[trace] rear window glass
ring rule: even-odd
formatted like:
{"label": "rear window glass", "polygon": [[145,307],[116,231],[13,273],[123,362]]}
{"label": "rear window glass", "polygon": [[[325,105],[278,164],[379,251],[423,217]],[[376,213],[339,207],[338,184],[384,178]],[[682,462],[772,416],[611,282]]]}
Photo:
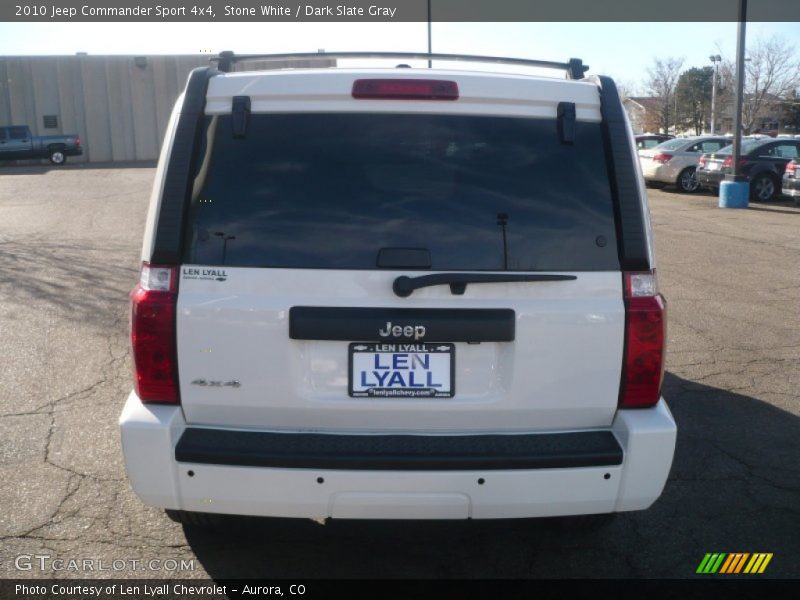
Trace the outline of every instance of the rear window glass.
{"label": "rear window glass", "polygon": [[656,148],[660,150],[674,150],[678,149],[682,147],[686,144],[688,140],[684,139],[673,139],[671,140],[665,141],[657,145]]}
{"label": "rear window glass", "polygon": [[13,140],[18,138],[19,140],[24,139],[28,137],[28,129],[25,127],[9,127],[9,138]]}
{"label": "rear window glass", "polygon": [[619,270],[612,200],[599,123],[576,123],[575,144],[560,143],[555,120],[460,116],[349,114],[252,114],[245,139],[233,138],[231,115],[208,117],[195,168],[184,259],[187,263],[252,267],[374,269],[381,249],[408,248],[428,251],[433,270]]}

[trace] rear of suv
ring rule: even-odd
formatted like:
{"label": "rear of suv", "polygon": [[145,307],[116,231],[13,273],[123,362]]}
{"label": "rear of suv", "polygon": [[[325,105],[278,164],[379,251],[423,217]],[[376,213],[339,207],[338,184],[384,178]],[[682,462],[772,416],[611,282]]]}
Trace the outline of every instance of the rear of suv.
{"label": "rear of suv", "polygon": [[140,282],[131,295],[135,384],[120,419],[124,459],[131,484],[141,499],[188,523],[205,513],[321,518],[507,518],[608,513],[648,508],[662,492],[672,462],[677,428],[662,395],[666,307],[657,289],[649,215],[632,134],[613,82],[605,77],[584,78],[581,62],[509,61],[567,70],[569,79],[461,70],[345,68],[230,72],[238,58],[226,53],[218,67],[194,70],[173,113],[157,170],[144,240]]}

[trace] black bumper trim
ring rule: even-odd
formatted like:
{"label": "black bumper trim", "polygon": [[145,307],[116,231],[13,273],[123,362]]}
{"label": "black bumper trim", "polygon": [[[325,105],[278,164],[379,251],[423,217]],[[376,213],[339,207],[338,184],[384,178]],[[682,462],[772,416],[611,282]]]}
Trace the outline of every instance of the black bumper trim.
{"label": "black bumper trim", "polygon": [[624,451],[611,431],[595,431],[568,433],[481,435],[356,435],[255,432],[189,427],[183,433],[175,448],[175,458],[180,463],[303,469],[374,470],[430,471],[435,470],[510,470],[590,467],[621,465]]}

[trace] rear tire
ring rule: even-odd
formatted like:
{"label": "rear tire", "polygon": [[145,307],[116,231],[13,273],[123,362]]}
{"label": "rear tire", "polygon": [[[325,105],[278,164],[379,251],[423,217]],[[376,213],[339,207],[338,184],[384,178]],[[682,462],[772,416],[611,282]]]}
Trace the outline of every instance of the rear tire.
{"label": "rear tire", "polygon": [[166,515],[174,522],[189,526],[209,528],[219,527],[223,523],[223,519],[222,515],[197,512],[168,509],[165,510]]}
{"label": "rear tire", "polygon": [[752,180],[750,186],[750,196],[753,201],[760,201],[764,202],[772,200],[777,196],[778,186],[775,179],[772,175],[766,173],[762,173]]}
{"label": "rear tire", "polygon": [[679,192],[688,194],[697,192],[700,186],[695,177],[696,167],[689,167],[680,172],[676,182],[676,186]]}
{"label": "rear tire", "polygon": [[66,160],[66,156],[63,151],[64,150],[58,149],[50,149],[49,159],[52,165],[61,165],[65,164]]}

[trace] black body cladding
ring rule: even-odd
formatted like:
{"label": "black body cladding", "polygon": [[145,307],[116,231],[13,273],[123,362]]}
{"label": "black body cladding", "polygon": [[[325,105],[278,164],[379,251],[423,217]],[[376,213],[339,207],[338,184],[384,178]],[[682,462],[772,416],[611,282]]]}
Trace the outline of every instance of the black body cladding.
{"label": "black body cladding", "polygon": [[570,468],[621,465],[624,451],[610,431],[594,431],[567,433],[452,436],[410,435],[345,435],[254,432],[189,427],[185,430],[174,449],[177,462],[255,467],[360,470],[488,470]]}

